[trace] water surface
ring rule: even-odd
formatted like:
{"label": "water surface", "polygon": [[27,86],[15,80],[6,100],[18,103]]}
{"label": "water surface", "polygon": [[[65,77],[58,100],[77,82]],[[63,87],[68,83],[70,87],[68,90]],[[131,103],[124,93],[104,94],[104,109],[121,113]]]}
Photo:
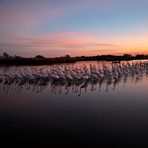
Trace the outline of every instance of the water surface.
{"label": "water surface", "polygon": [[[113,147],[118,146],[123,147],[131,145],[141,145],[148,144],[147,140],[148,134],[148,76],[144,73],[141,77],[133,76],[117,81],[92,81],[85,87],[80,89],[79,85],[67,84],[62,85],[58,83],[36,86],[26,86],[22,85],[18,86],[0,84],[0,128],[3,139],[14,139],[9,142],[15,144],[20,142],[29,143],[33,142],[42,146],[46,144],[50,145],[65,145],[71,147],[74,145],[78,147],[95,147],[104,146]],[[77,65],[88,64],[91,62],[81,62]],[[100,62],[93,62],[93,64],[100,65],[103,63]],[[106,62],[104,64],[111,64]],[[8,69],[14,67],[9,67]]]}

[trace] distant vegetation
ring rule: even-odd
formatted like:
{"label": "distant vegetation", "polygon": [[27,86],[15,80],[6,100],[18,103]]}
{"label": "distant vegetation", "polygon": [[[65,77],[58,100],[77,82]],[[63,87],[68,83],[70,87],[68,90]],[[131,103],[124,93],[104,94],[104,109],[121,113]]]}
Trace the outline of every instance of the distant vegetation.
{"label": "distant vegetation", "polygon": [[0,58],[0,65],[43,65],[48,64],[63,63],[68,63],[75,62],[76,60],[76,58],[73,58],[68,55],[67,55],[63,57],[47,58],[41,55],[38,55],[34,57],[29,57],[27,58],[18,56],[14,55],[16,56],[11,56],[7,53],[3,53],[2,57],[1,55]]}
{"label": "distant vegetation", "polygon": [[125,60],[135,60],[148,59],[148,55],[140,54],[135,55],[125,54],[120,56],[114,55],[106,55],[88,56],[70,57],[71,56],[67,55],[63,57],[48,58],[41,55],[38,55],[34,57],[28,58],[17,56],[11,56],[7,53],[3,53],[2,57],[1,55],[0,58],[0,65],[43,65],[48,64],[65,63],[72,63],[78,61],[95,61],[93,60],[100,61],[111,61],[115,62],[117,61],[119,62]]}

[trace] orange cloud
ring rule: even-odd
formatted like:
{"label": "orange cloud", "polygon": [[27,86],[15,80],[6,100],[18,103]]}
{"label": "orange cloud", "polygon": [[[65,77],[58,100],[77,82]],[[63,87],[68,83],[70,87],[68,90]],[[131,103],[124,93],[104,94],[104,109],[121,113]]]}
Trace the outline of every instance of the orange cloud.
{"label": "orange cloud", "polygon": [[73,56],[82,55],[88,55],[109,54],[118,54],[129,53],[133,54],[140,53],[147,53],[148,51],[147,40],[147,36],[142,36],[128,37],[124,36],[119,38],[115,38],[115,37],[109,40],[102,39],[102,40],[92,35],[85,34],[78,32],[59,32],[61,33],[56,33],[44,35],[28,37],[18,37],[4,38],[0,39],[0,47],[3,48],[10,48],[15,50],[14,53],[17,49],[18,50],[20,51],[16,53],[21,53],[21,50],[25,50],[30,52],[29,50],[33,50],[32,53],[47,55],[52,56],[62,56],[66,54],[69,54]]}

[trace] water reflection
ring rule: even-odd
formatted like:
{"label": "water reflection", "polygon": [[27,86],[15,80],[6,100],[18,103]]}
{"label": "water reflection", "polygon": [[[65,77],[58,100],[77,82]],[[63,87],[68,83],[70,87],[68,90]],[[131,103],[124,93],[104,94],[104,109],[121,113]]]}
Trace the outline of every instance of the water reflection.
{"label": "water reflection", "polygon": [[[0,126],[0,130],[3,131],[1,135],[7,134],[6,135],[12,138],[16,138],[18,143],[20,137],[25,136],[24,140],[27,141],[26,138],[28,137],[36,142],[43,138],[43,144],[44,142],[44,137],[47,138],[49,143],[56,140],[57,141],[73,143],[79,143],[79,140],[87,145],[82,147],[87,147],[89,143],[91,147],[96,147],[91,145],[93,144],[99,146],[108,144],[110,148],[110,145],[119,145],[119,147],[123,144],[127,145],[139,142],[141,147],[141,143],[147,143],[148,123],[148,101],[147,97],[148,83],[148,74],[144,67],[139,73],[128,71],[128,76],[126,73],[116,79],[112,77],[103,77],[98,79],[78,80],[77,79],[73,80],[63,79],[59,80],[53,79],[15,79],[4,77],[2,76],[0,80],[0,120],[1,118]],[[11,69],[20,69],[24,68],[28,69],[32,68],[35,69],[39,69],[43,67],[2,67],[0,70],[0,74],[10,74]],[[89,66],[90,62],[75,63],[79,66],[84,64]],[[104,63],[93,62],[93,65],[100,66]],[[109,63],[105,63],[110,67],[113,66]]]}
{"label": "water reflection", "polygon": [[107,92],[110,90],[115,90],[120,82],[125,87],[127,83],[131,82],[136,84],[141,81],[143,77],[147,77],[148,73],[148,61],[133,61],[131,62],[123,62],[120,64],[104,63],[95,63],[83,62],[77,63],[73,65],[59,65],[40,67],[0,67],[0,80],[1,88],[4,92],[8,93],[10,91],[15,91],[19,92],[26,91],[30,91],[40,93],[44,91],[48,91],[49,93],[58,94],[64,93],[66,95],[70,93],[75,93],[79,96],[83,93],[94,91],[103,91]]}
{"label": "water reflection", "polygon": [[79,96],[83,93],[94,91],[103,91],[108,92],[109,90],[113,90],[118,89],[118,85],[119,83],[123,85],[123,87],[126,87],[126,83],[133,83],[137,84],[138,82],[142,81],[143,78],[147,77],[147,75],[142,75],[138,76],[132,75],[131,77],[127,77],[121,78],[115,80],[111,79],[107,79],[91,80],[87,80],[71,81],[63,80],[59,81],[53,80],[52,81],[48,80],[43,80],[41,79],[32,81],[20,80],[16,81],[12,79],[8,79],[4,80],[1,79],[0,84],[1,82],[1,87],[0,87],[3,91],[7,93],[11,91],[18,91],[16,92],[29,91],[38,93],[42,93],[44,91],[48,91],[49,93],[58,94],[63,94],[67,95],[71,93],[74,93],[78,95]]}

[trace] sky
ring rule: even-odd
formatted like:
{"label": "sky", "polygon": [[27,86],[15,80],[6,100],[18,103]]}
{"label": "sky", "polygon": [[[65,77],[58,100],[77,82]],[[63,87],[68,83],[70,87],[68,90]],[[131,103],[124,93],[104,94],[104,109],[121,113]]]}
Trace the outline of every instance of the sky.
{"label": "sky", "polygon": [[107,54],[113,54],[117,55],[130,53],[131,54],[148,54],[148,0],[0,0],[0,54],[6,52],[12,55],[17,55],[26,57],[30,56],[41,55],[48,57],[55,57],[64,56],[68,54],[71,56],[89,56]]}

